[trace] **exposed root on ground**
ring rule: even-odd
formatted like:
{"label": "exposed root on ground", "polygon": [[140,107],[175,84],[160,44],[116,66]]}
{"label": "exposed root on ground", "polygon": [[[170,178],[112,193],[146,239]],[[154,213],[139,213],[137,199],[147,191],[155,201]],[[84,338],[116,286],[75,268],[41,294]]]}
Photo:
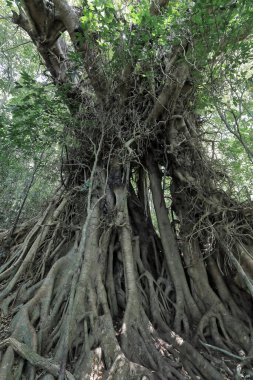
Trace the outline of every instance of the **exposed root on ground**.
{"label": "exposed root on ground", "polygon": [[[15,247],[10,249],[8,258],[1,268],[2,284],[0,294],[2,312],[6,315],[12,315],[11,332],[1,343],[0,348],[3,353],[0,370],[0,379],[21,379],[22,375],[32,380],[40,373],[40,379],[96,379],[100,376],[106,379],[186,379],[199,377],[205,379],[231,378],[234,369],[224,366],[221,374],[210,362],[214,360],[206,358],[191,343],[212,353],[209,347],[218,347],[225,352],[231,352],[235,361],[239,361],[240,368],[247,372],[251,364],[252,336],[250,317],[240,306],[228,287],[213,256],[209,256],[205,261],[201,259],[199,239],[182,234],[181,255],[167,215],[158,172],[151,160],[148,164],[151,187],[161,241],[157,235],[150,220],[144,225],[145,216],[142,206],[133,189],[129,201],[125,186],[117,189],[117,200],[111,222],[108,226],[100,206],[103,195],[94,195],[82,229],[77,228],[70,219],[68,231],[61,227],[70,215],[69,211],[73,206],[73,195],[63,193],[51,203],[43,215],[26,235],[17,231],[14,237]],[[243,361],[237,358],[246,357]]]}

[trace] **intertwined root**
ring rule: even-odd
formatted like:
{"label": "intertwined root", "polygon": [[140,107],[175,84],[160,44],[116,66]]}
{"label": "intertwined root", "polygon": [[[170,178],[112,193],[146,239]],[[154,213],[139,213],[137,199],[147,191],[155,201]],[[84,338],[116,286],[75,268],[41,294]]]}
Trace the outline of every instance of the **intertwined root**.
{"label": "intertwined root", "polygon": [[[161,241],[158,237],[151,223],[145,218],[141,204],[133,193],[127,201],[126,188],[117,188],[118,200],[109,224],[101,207],[101,197],[94,195],[83,226],[75,225],[69,216],[73,205],[73,194],[60,194],[49,206],[42,216],[26,234],[18,230],[13,237],[16,246],[10,250],[8,260],[2,265],[0,275],[2,282],[0,294],[2,312],[11,318],[10,333],[5,336],[0,346],[2,352],[0,372],[0,379],[39,378],[44,380],[63,379],[96,379],[103,375],[105,379],[180,379],[199,378],[212,379],[231,378],[231,369],[224,364],[223,376],[215,367],[220,365],[219,359],[206,354],[206,358],[188,342],[195,341],[195,345],[217,350],[217,346],[223,352],[244,352],[248,357],[252,343],[251,327],[247,313],[239,307],[224,280],[213,257],[209,257],[206,263],[199,259],[200,253],[197,241],[191,239],[184,248],[185,271],[161,196],[161,190],[156,171],[150,162],[150,181]],[[246,357],[241,366],[247,369],[251,363],[250,358]]]}

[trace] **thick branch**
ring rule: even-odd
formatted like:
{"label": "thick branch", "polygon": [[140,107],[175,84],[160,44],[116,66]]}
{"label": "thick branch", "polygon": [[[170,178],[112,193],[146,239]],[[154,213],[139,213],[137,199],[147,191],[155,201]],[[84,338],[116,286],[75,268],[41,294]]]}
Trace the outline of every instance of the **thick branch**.
{"label": "thick branch", "polygon": [[162,8],[166,7],[169,2],[169,0],[153,0],[150,7],[150,13],[153,15],[158,15],[161,11]]}

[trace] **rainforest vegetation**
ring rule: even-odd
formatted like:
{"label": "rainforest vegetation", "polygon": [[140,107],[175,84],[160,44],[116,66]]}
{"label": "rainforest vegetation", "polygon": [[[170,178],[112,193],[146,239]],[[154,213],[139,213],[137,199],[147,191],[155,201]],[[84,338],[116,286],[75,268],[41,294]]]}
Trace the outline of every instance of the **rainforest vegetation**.
{"label": "rainforest vegetation", "polygon": [[0,380],[122,380],[253,379],[253,68],[253,4],[250,0],[0,0],[0,343]]}

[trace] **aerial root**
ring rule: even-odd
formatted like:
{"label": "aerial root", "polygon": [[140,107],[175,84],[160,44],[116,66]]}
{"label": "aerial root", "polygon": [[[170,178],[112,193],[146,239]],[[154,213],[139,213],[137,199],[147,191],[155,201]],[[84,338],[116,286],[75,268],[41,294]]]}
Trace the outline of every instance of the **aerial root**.
{"label": "aerial root", "polygon": [[215,344],[225,350],[234,350],[238,352],[242,349],[247,353],[250,348],[250,329],[239,319],[234,317],[227,312],[222,303],[214,306],[204,315],[199,323],[197,331],[194,340],[196,345],[199,338],[206,343],[206,336],[211,337]]}
{"label": "aerial root", "polygon": [[[9,345],[4,353],[2,366],[0,370],[0,378],[8,379],[12,370],[14,364],[13,349],[29,362],[28,371],[31,379],[35,378],[35,366],[46,370],[48,363],[43,361],[43,357],[37,356],[30,356],[30,353],[44,351],[43,349],[49,342],[49,336],[56,331],[60,331],[60,325],[63,320],[58,321],[57,313],[61,306],[65,292],[67,291],[71,273],[71,251],[69,254],[57,260],[49,272],[47,276],[43,281],[39,281],[40,286],[32,286],[33,290],[31,294],[31,298],[24,304],[19,304],[16,308],[17,312],[11,323],[12,336],[3,342],[6,342],[0,348],[4,348],[8,343]],[[50,373],[58,372],[58,367],[54,367]],[[19,359],[19,369],[22,374],[21,362]],[[55,299],[53,309],[51,306],[53,299]],[[59,273],[64,274],[58,277]],[[37,324],[36,331],[34,326]]]}
{"label": "aerial root", "polygon": [[154,373],[151,369],[140,364],[130,361],[132,356],[130,352],[123,352],[116,338],[114,329],[110,315],[105,315],[98,318],[97,323],[96,330],[97,338],[99,339],[104,356],[105,362],[105,378],[108,380],[123,380],[145,378],[152,380],[155,380]]}
{"label": "aerial root", "polygon": [[[49,239],[48,246],[52,247],[52,237],[56,237],[60,225],[57,221],[59,217],[63,212],[67,203],[68,197],[61,195],[57,201],[51,202],[41,217],[37,220],[35,224],[25,237],[23,242],[17,247],[9,252],[9,257],[2,267],[1,265],[0,279],[3,283],[4,280],[7,285],[0,290],[0,301],[4,300],[15,287],[20,280],[29,269],[42,248]],[[37,280],[36,276],[34,276],[33,281]],[[44,276],[43,270],[42,272]]]}
{"label": "aerial root", "polygon": [[[199,342],[204,346],[209,350],[211,350],[210,349],[215,351],[220,352],[224,355],[230,358],[234,361],[239,361],[239,363],[236,368],[235,374],[234,374],[224,362],[225,361],[220,361],[220,363],[226,372],[230,375],[235,375],[235,376],[235,380],[238,380],[242,378],[242,377],[241,373],[244,368],[246,373],[245,378],[250,378],[251,380],[253,373],[252,369],[253,357],[252,352],[247,356],[243,356],[233,354],[233,353],[223,349],[201,341]],[[214,360],[214,358],[212,355],[212,360]]]}
{"label": "aerial root", "polygon": [[[218,273],[215,263],[211,262],[212,268],[213,282],[209,281],[210,277],[206,276],[199,282],[199,276],[191,269],[193,286],[189,293],[195,292],[195,302],[199,300],[202,306],[199,319],[194,319],[185,292],[178,303],[164,256],[158,257],[162,248],[157,249],[157,255],[150,255],[151,246],[144,246],[136,228],[134,237],[129,223],[111,227],[106,238],[106,227],[101,222],[100,207],[85,226],[87,239],[73,238],[65,245],[65,234],[60,232],[61,219],[47,231],[45,226],[30,235],[29,244],[25,243],[27,259],[36,240],[37,247],[35,257],[38,270],[33,279],[26,273],[29,266],[23,267],[17,278],[16,268],[12,274],[16,279],[13,289],[4,298],[0,306],[7,314],[9,306],[14,316],[12,323],[12,336],[1,343],[0,349],[4,349],[3,364],[7,363],[6,368],[0,367],[0,378],[9,379],[9,374],[16,379],[29,375],[29,379],[36,379],[36,368],[44,371],[43,380],[51,380],[55,377],[64,376],[68,379],[84,379],[102,377],[107,380],[166,380],[171,379],[184,380],[198,377],[213,380],[222,380],[222,375],[217,370],[222,364],[226,373],[230,379],[233,373],[225,363],[215,361],[215,355],[210,354],[212,348],[205,346],[208,350],[203,355],[188,342],[191,334],[188,321],[194,320],[194,330],[199,321],[196,343],[200,340],[205,344],[212,343],[224,350],[237,352],[243,345],[240,339],[236,345],[236,338],[240,331],[249,341],[250,331],[243,316]],[[246,371],[252,362],[248,353],[247,362],[242,360],[237,367],[237,378]],[[185,339],[170,330],[168,326],[172,325],[175,316],[178,329]],[[14,264],[19,257],[14,255],[9,263]],[[122,305],[119,301],[119,291],[124,295]],[[245,339],[244,346],[251,346]],[[115,274],[120,275],[116,280]],[[76,296],[76,303],[72,302]],[[54,213],[55,208],[48,217]]]}
{"label": "aerial root", "polygon": [[[8,338],[1,342],[0,345],[0,349],[2,349],[6,347],[6,346],[10,347],[16,352],[24,359],[25,359],[33,366],[44,370],[56,377],[59,376],[60,370],[60,366],[57,364],[52,362],[52,361],[41,356],[34,351],[29,348],[26,344],[20,342],[14,338]],[[67,380],[75,380],[74,376],[69,372],[70,371],[65,370],[65,375]],[[0,371],[0,376],[1,374],[1,369]]]}

